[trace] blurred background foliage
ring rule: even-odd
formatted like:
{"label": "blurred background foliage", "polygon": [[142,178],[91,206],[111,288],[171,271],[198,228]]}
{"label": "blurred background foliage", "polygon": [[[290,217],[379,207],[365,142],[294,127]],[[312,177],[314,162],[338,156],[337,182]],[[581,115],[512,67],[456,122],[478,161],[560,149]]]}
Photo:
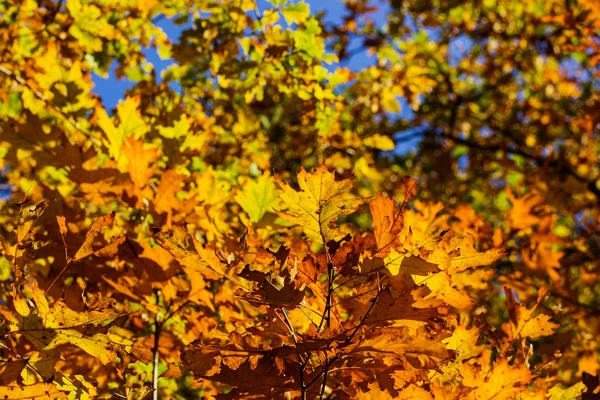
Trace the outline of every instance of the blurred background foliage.
{"label": "blurred background foliage", "polygon": [[[123,236],[136,261],[120,259],[79,264],[66,272],[48,294],[74,305],[80,300],[71,287],[110,291],[119,285],[136,285],[146,296],[171,277],[168,266],[156,264],[151,229],[184,225],[202,242],[226,251],[251,229],[265,248],[287,242],[280,237],[285,225],[271,210],[279,205],[273,176],[292,183],[303,165],[307,170],[324,163],[341,178],[355,177],[354,194],[370,198],[380,191],[401,199],[401,177],[408,175],[419,181],[419,202],[443,202],[455,228],[474,235],[480,248],[504,247],[508,253],[486,275],[492,289],[475,290],[480,314],[494,327],[505,321],[503,284],[514,288],[523,304],[535,304],[539,288],[551,284],[546,304],[561,327],[557,335],[538,342],[539,363],[573,384],[586,372],[595,376],[600,368],[600,213],[600,83],[600,3],[593,0],[349,0],[337,2],[335,18],[302,1],[206,0],[122,1],[102,0],[0,0],[0,163],[5,194],[0,233],[7,238],[22,217],[12,204],[27,200],[34,204],[53,198],[53,211],[40,216],[35,237],[40,243],[58,235],[54,214],[67,219],[69,247],[81,244],[94,219],[116,211],[115,224],[104,237]],[[26,260],[28,269],[46,289],[64,267],[60,248],[40,245],[34,260]],[[7,304],[14,277],[10,263],[1,258],[0,271],[2,304]],[[364,229],[371,224],[365,210],[346,218],[357,228]],[[176,340],[186,342],[185,323],[174,319],[170,327]],[[106,96],[117,87],[126,89],[118,104],[111,104]],[[138,329],[151,329],[147,321],[139,320]]]}

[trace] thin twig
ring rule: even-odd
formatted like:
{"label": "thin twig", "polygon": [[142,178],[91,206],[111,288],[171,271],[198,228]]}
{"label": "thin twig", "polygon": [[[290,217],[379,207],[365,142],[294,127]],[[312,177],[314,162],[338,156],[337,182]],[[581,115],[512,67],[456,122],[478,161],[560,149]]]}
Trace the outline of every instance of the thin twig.
{"label": "thin twig", "polygon": [[[162,326],[162,320],[159,312],[155,316],[155,323],[154,342],[152,351],[153,357],[153,379],[152,383],[153,393],[153,400],[158,400],[158,378],[159,356],[159,342]],[[156,299],[158,304],[158,300],[160,293],[160,289],[155,292]]]}
{"label": "thin twig", "polygon": [[324,393],[325,391],[328,374],[329,368],[329,361],[328,356],[326,350],[325,352],[325,364],[324,369],[322,386],[320,394],[320,399],[323,399]]}
{"label": "thin twig", "polygon": [[[380,289],[377,294],[371,303],[369,308],[359,323],[349,337],[346,338],[346,343],[351,343],[357,333],[360,329],[365,323],[370,314],[378,300],[379,297],[382,292]],[[322,368],[320,372],[304,387],[304,390],[308,389],[312,385],[327,372],[328,368],[336,362],[341,356],[343,352],[339,352],[330,360],[326,359],[326,368]]]}

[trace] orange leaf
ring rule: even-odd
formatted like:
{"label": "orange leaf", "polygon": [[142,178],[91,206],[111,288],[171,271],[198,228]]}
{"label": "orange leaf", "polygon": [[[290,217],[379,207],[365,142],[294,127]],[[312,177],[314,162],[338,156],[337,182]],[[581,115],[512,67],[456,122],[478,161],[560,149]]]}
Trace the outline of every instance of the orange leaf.
{"label": "orange leaf", "polygon": [[398,208],[394,199],[389,197],[384,197],[382,193],[378,193],[376,199],[370,202],[369,206],[374,223],[374,230],[377,246],[377,252],[375,255],[382,258],[388,255],[392,246],[396,243],[398,233],[402,230],[403,224],[403,216],[401,210]]}
{"label": "orange leaf", "polygon": [[507,305],[509,313],[509,322],[502,324],[502,330],[513,340],[523,337],[535,338],[552,335],[559,325],[549,321],[551,317],[544,314],[540,314],[534,317],[533,315],[537,308],[549,291],[549,286],[539,289],[537,301],[534,307],[530,309],[518,304],[511,289],[505,287],[505,291],[507,300]]}

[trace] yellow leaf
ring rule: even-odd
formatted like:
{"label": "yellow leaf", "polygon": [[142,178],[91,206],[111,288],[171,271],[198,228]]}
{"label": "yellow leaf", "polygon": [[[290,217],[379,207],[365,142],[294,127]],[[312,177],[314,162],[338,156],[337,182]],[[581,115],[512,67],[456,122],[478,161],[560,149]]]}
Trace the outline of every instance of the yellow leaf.
{"label": "yellow leaf", "polygon": [[177,192],[179,191],[184,180],[184,177],[177,173],[176,169],[170,169],[163,173],[158,188],[154,203],[154,207],[157,213],[171,213],[178,203],[176,196]]}
{"label": "yellow leaf", "polygon": [[77,312],[70,309],[60,300],[50,307],[44,294],[35,284],[28,291],[36,306],[31,308],[26,300],[18,294],[15,300],[15,307],[18,314],[11,324],[11,332],[19,333],[25,336],[38,350],[50,350],[63,343],[70,343],[80,348],[89,354],[99,359],[104,365],[113,360],[115,354],[111,348],[110,341],[105,334],[97,333],[92,336],[87,336],[77,330],[88,325],[94,325],[113,320],[119,316],[112,308]]}
{"label": "yellow leaf", "polygon": [[339,239],[341,234],[336,222],[340,216],[353,213],[365,200],[353,196],[349,193],[353,185],[352,180],[348,179],[336,182],[334,173],[328,171],[324,163],[310,174],[303,167],[298,176],[300,191],[293,190],[288,184],[282,183],[277,177],[276,179],[283,191],[280,195],[281,200],[288,206],[288,212],[276,211],[280,217],[303,227],[307,236],[314,241],[326,245],[330,240]]}
{"label": "yellow leaf", "polygon": [[564,389],[561,388],[562,385],[559,383],[552,387],[548,392],[550,399],[548,400],[573,400],[581,398],[582,392],[586,389],[586,385],[582,382],[579,382],[568,388]]}
{"label": "yellow leaf", "polygon": [[469,329],[462,325],[455,329],[451,337],[442,340],[442,342],[446,344],[447,349],[455,351],[457,356],[456,361],[462,361],[477,356],[486,349],[487,346],[483,345],[476,345],[480,335],[480,330],[476,327]]}
{"label": "yellow leaf", "polygon": [[192,237],[196,251],[195,252],[184,249],[181,245],[182,238],[180,236],[187,237],[187,234],[177,235],[172,233],[163,231],[156,234],[154,238],[162,247],[170,252],[176,260],[191,271],[197,271],[207,278],[213,280],[224,278],[229,280],[238,286],[243,290],[249,292],[253,289],[255,285],[246,279],[238,276],[233,268],[231,268],[216,255],[215,249],[209,246],[204,247]]}
{"label": "yellow leaf", "polygon": [[429,392],[413,384],[409,384],[409,385],[401,390],[398,395],[395,399],[404,400],[433,400],[434,398]]}
{"label": "yellow leaf", "polygon": [[175,122],[173,127],[158,126],[158,130],[160,135],[168,139],[178,139],[187,135],[191,127],[193,120],[184,114],[182,114],[179,120]]}
{"label": "yellow leaf", "polygon": [[67,398],[66,394],[58,389],[53,383],[38,383],[34,385],[24,386],[21,385],[17,386],[0,386],[0,398],[7,400],[18,400],[30,399],[43,400],[45,399],[50,400],[54,400],[58,398]]}
{"label": "yellow leaf", "polygon": [[496,249],[489,250],[485,252],[478,252],[475,248],[475,238],[470,232],[462,239],[461,239],[458,246],[454,249],[459,251],[460,255],[453,257],[448,272],[451,274],[464,271],[469,268],[481,266],[489,265],[503,257],[505,253],[502,250]]}
{"label": "yellow leaf", "polygon": [[273,179],[267,172],[255,181],[251,179],[246,182],[242,188],[235,196],[235,200],[249,216],[251,221],[255,223],[259,222],[265,213],[273,211],[273,207],[277,202],[278,198],[277,189]]}
{"label": "yellow leaf", "polygon": [[522,337],[536,338],[544,336],[551,336],[560,325],[549,321],[551,317],[544,314],[540,314],[534,317],[533,315],[537,308],[549,291],[549,286],[539,289],[537,301],[534,307],[530,309],[524,306],[518,304],[511,289],[505,287],[505,291],[507,300],[507,305],[509,313],[509,321],[502,325],[502,330],[513,340]]}
{"label": "yellow leaf", "polygon": [[427,276],[412,275],[415,283],[425,285],[431,290],[431,294],[425,297],[425,299],[435,298],[441,300],[450,305],[459,309],[470,309],[476,304],[472,299],[462,292],[454,288],[449,276],[446,271],[441,271],[437,273]]}
{"label": "yellow leaf", "polygon": [[108,23],[107,19],[103,18],[102,10],[96,6],[91,4],[84,4],[79,0],[67,0],[67,8],[75,23],[71,25],[69,32],[77,39],[79,44],[86,52],[98,52],[102,51],[103,42],[101,38],[112,39],[115,34],[114,27]]}
{"label": "yellow leaf", "polygon": [[99,126],[104,132],[106,136],[104,143],[107,147],[111,156],[119,163],[122,153],[122,147],[124,142],[127,137],[132,136],[136,139],[140,139],[148,132],[148,128],[143,119],[139,110],[140,100],[139,96],[134,97],[129,97],[119,103],[117,107],[117,115],[120,122],[117,128],[114,122],[114,118],[109,117],[104,108],[100,107],[96,108],[96,112]]}
{"label": "yellow leaf", "polygon": [[395,145],[394,141],[390,137],[378,134],[375,134],[366,138],[362,141],[365,146],[375,148],[384,151],[390,151],[395,149]]}
{"label": "yellow leaf", "polygon": [[132,135],[135,139],[139,139],[145,135],[148,131],[148,128],[145,123],[139,109],[141,98],[139,95],[134,97],[128,97],[117,105],[117,113],[120,123],[119,128],[121,131],[124,138],[126,138]]}
{"label": "yellow leaf", "polygon": [[142,194],[138,192],[148,184],[148,180],[154,175],[155,169],[150,166],[157,160],[161,153],[161,149],[157,146],[153,144],[147,144],[142,141],[144,140],[136,140],[132,137],[125,142],[122,151],[124,156],[122,159],[126,164],[126,169],[130,176],[131,180],[134,184],[139,196]]}
{"label": "yellow leaf", "polygon": [[296,23],[297,24],[304,23],[310,15],[310,10],[309,5],[303,2],[298,3],[289,5],[281,9],[281,12],[285,19],[288,24]]}
{"label": "yellow leaf", "polygon": [[400,271],[404,274],[409,275],[417,275],[426,276],[430,273],[439,271],[436,265],[428,262],[416,256],[407,256],[398,252],[394,248],[389,252],[389,256],[384,259],[384,265],[389,270],[392,275],[396,276]]}
{"label": "yellow leaf", "polygon": [[401,106],[399,102],[396,97],[396,94],[389,90],[382,91],[381,100],[381,104],[384,110],[390,113],[396,114],[401,112]]}
{"label": "yellow leaf", "polygon": [[477,380],[478,386],[474,391],[469,394],[469,399],[484,400],[504,400],[515,399],[516,395],[526,390],[526,386],[530,381],[531,377],[531,373],[524,365],[516,365],[510,366],[505,358],[494,364],[492,371],[484,377],[481,377]]}
{"label": "yellow leaf", "polygon": [[39,352],[33,352],[28,355],[27,362],[28,368],[24,368],[21,372],[21,376],[23,379],[23,383],[27,385],[32,385],[39,382],[46,382],[52,378],[55,372],[56,363],[60,360],[61,356],[59,351],[55,349]]}
{"label": "yellow leaf", "polygon": [[77,399],[82,400],[89,400],[94,399],[98,392],[98,391],[94,384],[87,382],[84,376],[80,375],[75,375],[71,377],[63,375],[59,376],[61,377],[55,379],[56,387],[64,391],[70,392],[69,399],[74,395]]}

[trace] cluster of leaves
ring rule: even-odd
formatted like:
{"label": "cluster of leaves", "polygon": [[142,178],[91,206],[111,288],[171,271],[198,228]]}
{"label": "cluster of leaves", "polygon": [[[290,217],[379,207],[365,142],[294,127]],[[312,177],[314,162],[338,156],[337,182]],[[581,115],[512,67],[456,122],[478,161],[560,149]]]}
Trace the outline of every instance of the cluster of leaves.
{"label": "cluster of leaves", "polygon": [[[600,185],[598,115],[600,8],[594,0],[388,1],[385,26],[374,22],[378,10],[367,0],[346,1],[343,21],[332,24],[302,1],[273,0],[262,10],[254,0],[85,1],[0,0],[0,167],[12,190],[12,201],[3,203],[0,215],[0,398],[284,398],[566,399],[598,396],[600,283]],[[132,84],[112,111],[94,91],[93,76],[112,76]],[[359,70],[348,68],[357,42],[375,61]],[[417,154],[388,152],[415,135],[421,140]],[[168,64],[162,71],[148,59],[151,51]],[[165,32],[177,28],[181,33],[177,40]]]}

